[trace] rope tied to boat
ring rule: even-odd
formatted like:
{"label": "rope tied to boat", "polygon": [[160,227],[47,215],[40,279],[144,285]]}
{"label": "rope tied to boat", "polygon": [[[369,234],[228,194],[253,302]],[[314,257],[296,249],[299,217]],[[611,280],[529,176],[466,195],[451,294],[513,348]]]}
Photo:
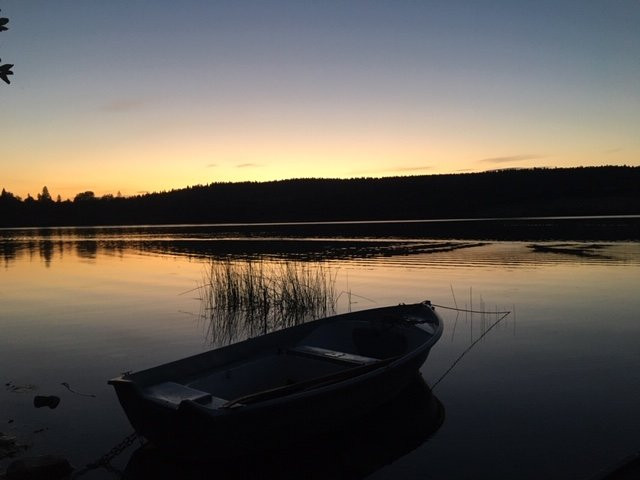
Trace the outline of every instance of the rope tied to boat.
{"label": "rope tied to boat", "polygon": [[453,310],[453,311],[471,313],[486,314],[507,315],[511,313],[511,311],[487,311],[467,309],[464,309],[456,307],[452,307],[435,304],[431,304],[432,306],[444,309]]}
{"label": "rope tied to boat", "polygon": [[124,473],[111,465],[110,462],[128,448],[139,438],[142,439],[136,431],[130,434],[112,448],[105,454],[96,460],[85,465],[85,467],[72,475],[71,479],[75,479],[93,470],[100,468],[104,468],[109,471],[122,478],[124,478]]}
{"label": "rope tied to boat", "polygon": [[433,391],[437,386],[455,367],[470,350],[477,344],[495,327],[504,319],[511,314],[511,311],[477,311],[444,306],[434,304],[433,306],[460,312],[465,312],[487,314],[497,314],[501,316],[492,324],[474,341],[461,353],[451,365],[435,382],[431,387]]}

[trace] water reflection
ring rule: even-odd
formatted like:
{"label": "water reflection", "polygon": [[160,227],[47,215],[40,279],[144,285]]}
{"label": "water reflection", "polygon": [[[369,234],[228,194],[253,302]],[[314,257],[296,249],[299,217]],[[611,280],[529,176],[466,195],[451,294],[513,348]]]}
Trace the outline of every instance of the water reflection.
{"label": "water reflection", "polygon": [[183,463],[173,459],[148,444],[133,452],[125,471],[126,478],[141,480],[146,479],[159,479],[252,478],[311,479],[344,478],[354,479],[363,478],[409,453],[424,443],[441,427],[445,417],[444,407],[431,391],[421,376],[416,376],[413,382],[392,401],[365,416],[350,422],[338,431],[316,436],[312,435],[304,441],[274,449],[266,445],[264,451],[254,453],[247,457],[242,455],[212,464]]}
{"label": "water reflection", "polygon": [[80,241],[75,244],[77,256],[82,259],[91,260],[95,260],[97,256],[99,247],[97,242],[89,241]]}
{"label": "water reflection", "polygon": [[393,264],[400,266],[481,266],[498,265],[502,266],[543,265],[562,263],[595,263],[638,264],[640,260],[640,242],[575,242],[541,241],[531,242],[469,241],[457,239],[410,238],[381,236],[351,237],[316,237],[291,235],[285,229],[276,236],[274,231],[235,231],[229,228],[222,230],[194,226],[190,227],[167,227],[95,228],[73,228],[18,230],[0,230],[0,255],[6,268],[10,268],[17,260],[40,258],[46,267],[67,257],[93,262],[101,255],[121,256],[128,252],[186,256],[194,258],[245,258],[297,259],[302,261],[355,260],[365,264],[369,262]]}
{"label": "water reflection", "polygon": [[308,261],[349,259],[356,258],[375,258],[450,251],[478,246],[483,244],[457,241],[384,241],[380,240],[296,239],[263,238],[257,239],[212,239],[170,240],[157,238],[143,239],[128,238],[116,239],[103,239],[77,238],[54,241],[40,238],[25,240],[0,240],[0,253],[6,266],[25,256],[32,258],[38,253],[48,267],[54,255],[61,257],[72,255],[85,260],[94,260],[100,254],[110,255],[121,254],[126,251],[213,258],[257,258],[262,257],[296,259]]}
{"label": "water reflection", "polygon": [[258,313],[248,310],[234,309],[230,310],[220,309],[212,309],[200,315],[205,323],[205,338],[207,345],[216,348],[239,342],[244,340],[304,323],[335,313],[335,310],[328,312],[320,308],[312,308],[306,309],[297,309],[297,311],[284,311],[283,315],[279,315],[277,310],[270,312],[264,310]]}
{"label": "water reflection", "polygon": [[[476,478],[583,478],[638,449],[638,372],[640,242],[575,242],[560,238],[544,242],[532,239],[521,242],[482,241],[483,245],[424,253],[347,259],[327,262],[340,270],[337,291],[352,290],[356,310],[381,305],[432,299],[438,304],[481,310],[518,309],[492,330],[435,390],[447,406],[447,420],[434,440],[376,474],[383,478]],[[139,369],[195,354],[210,347],[203,339],[204,324],[196,319],[201,301],[194,294],[178,295],[197,286],[204,265],[198,244],[219,243],[223,255],[244,232],[228,232],[228,238],[208,238],[204,229],[184,229],[178,235],[161,229],[126,232],[66,229],[44,232],[0,232],[0,258],[6,262],[1,272],[0,359],[6,382],[38,385],[40,394],[60,394],[63,403],[55,410],[33,408],[32,398],[0,390],[0,404],[5,414],[5,431],[34,442],[30,454],[63,453],[75,464],[84,465],[110,450],[131,429],[105,380],[122,371]],[[441,311],[447,329],[422,371],[431,384],[445,372],[466,348],[494,322],[494,316]],[[313,239],[271,234],[271,239],[243,236],[236,250],[252,252],[256,245],[280,259],[290,245],[301,242],[321,255],[330,244],[348,252],[353,240],[381,246],[406,243],[470,245],[481,242],[406,238],[335,238]],[[266,453],[256,469],[232,464],[224,467],[250,478],[274,471],[290,461],[289,473],[318,469],[330,477],[329,467],[310,451],[274,454],[272,465]],[[186,469],[157,458],[149,460],[147,449],[133,458],[129,469],[141,478],[182,478]],[[91,401],[60,390],[62,380],[99,396]],[[341,463],[321,448],[346,448],[337,435],[316,448],[332,462]],[[96,259],[81,258],[77,244],[85,240],[95,243]],[[379,434],[394,443],[405,434]],[[217,475],[216,466],[205,469],[207,477]],[[86,478],[115,478],[102,470],[106,477],[89,474]],[[206,477],[193,468],[191,478]],[[338,305],[344,312],[345,294]],[[32,434],[43,426],[48,432]],[[124,454],[115,460],[126,463]]]}

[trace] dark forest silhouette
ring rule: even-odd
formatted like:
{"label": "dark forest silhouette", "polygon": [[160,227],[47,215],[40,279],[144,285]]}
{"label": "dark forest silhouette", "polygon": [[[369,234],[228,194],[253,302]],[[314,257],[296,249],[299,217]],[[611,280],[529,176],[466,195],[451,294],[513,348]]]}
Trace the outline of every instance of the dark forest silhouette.
{"label": "dark forest silhouette", "polygon": [[97,198],[91,190],[77,194],[73,200],[53,200],[46,186],[36,199],[30,196],[23,200],[3,189],[0,195],[0,227],[82,225],[182,224],[193,223],[332,221],[384,220],[503,217],[640,214],[640,167],[605,166],[573,168],[507,170],[479,173],[377,178],[339,179],[302,179],[262,182],[216,183],[130,197],[108,195]]}

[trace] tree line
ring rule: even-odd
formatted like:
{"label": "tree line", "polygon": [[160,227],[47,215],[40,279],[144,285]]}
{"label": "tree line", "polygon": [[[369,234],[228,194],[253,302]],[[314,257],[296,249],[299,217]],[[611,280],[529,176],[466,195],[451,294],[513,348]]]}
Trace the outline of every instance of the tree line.
{"label": "tree line", "polygon": [[537,216],[608,215],[640,214],[640,167],[616,166],[597,167],[518,169],[478,173],[375,178],[337,179],[320,179],[314,178],[261,182],[215,183],[128,197],[109,195],[98,197],[91,191],[79,193],[71,200],[52,199],[46,186],[37,197],[22,199],[3,189],[0,195],[0,227],[79,225],[110,225],[263,222],[390,220]]}

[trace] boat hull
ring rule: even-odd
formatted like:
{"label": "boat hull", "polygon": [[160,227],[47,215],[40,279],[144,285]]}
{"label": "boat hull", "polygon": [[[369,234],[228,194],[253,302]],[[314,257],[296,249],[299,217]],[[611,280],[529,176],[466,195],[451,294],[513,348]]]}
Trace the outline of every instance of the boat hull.
{"label": "boat hull", "polygon": [[[440,428],[445,418],[444,406],[431,392],[421,376],[416,375],[409,385],[390,401],[366,415],[347,420],[339,429],[280,447],[268,444],[266,448],[239,457],[215,458],[215,473],[220,478],[364,478],[412,451],[425,442]],[[183,461],[168,456],[161,450],[148,443],[133,453],[125,471],[126,478],[137,479],[202,479],[208,465],[202,466],[203,462]]]}

